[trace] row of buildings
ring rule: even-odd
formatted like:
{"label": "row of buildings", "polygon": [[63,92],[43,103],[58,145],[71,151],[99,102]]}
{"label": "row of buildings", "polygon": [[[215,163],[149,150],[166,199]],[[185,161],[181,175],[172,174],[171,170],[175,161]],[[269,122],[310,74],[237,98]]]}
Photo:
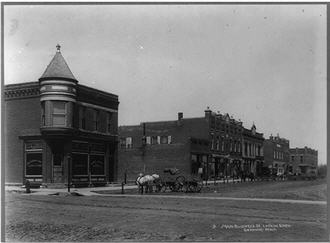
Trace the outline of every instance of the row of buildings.
{"label": "row of buildings", "polygon": [[119,175],[125,175],[130,179],[134,179],[139,172],[163,174],[164,168],[174,167],[188,174],[197,174],[202,171],[204,179],[218,179],[226,177],[243,177],[247,176],[262,177],[272,172],[277,175],[290,174],[304,174],[310,169],[316,169],[318,155],[317,151],[307,147],[301,148],[290,148],[289,140],[282,138],[278,135],[265,139],[262,133],[258,133],[254,123],[251,128],[245,128],[240,120],[236,120],[228,114],[216,113],[207,108],[203,117],[183,118],[183,113],[178,113],[178,119],[171,121],[145,122],[135,126],[120,126],[118,131],[120,137],[119,158]]}
{"label": "row of buildings", "polygon": [[227,114],[216,113],[207,108],[203,116],[194,118],[184,118],[182,112],[174,121],[144,122],[135,126],[118,126],[118,96],[79,84],[70,70],[57,45],[57,52],[37,82],[6,85],[4,93],[5,101],[5,127],[4,131],[5,143],[5,183],[23,183],[27,179],[33,182],[48,184],[66,183],[69,179],[75,184],[102,184],[127,180],[134,180],[139,173],[155,173],[162,174],[165,168],[174,167],[187,174],[201,174],[206,179],[251,175],[262,176],[266,168],[274,168],[279,175],[285,172],[302,173],[308,168],[317,167],[317,151],[306,147],[290,149],[289,141],[278,136],[266,139],[258,132],[254,124],[249,128],[244,127],[242,122]]}

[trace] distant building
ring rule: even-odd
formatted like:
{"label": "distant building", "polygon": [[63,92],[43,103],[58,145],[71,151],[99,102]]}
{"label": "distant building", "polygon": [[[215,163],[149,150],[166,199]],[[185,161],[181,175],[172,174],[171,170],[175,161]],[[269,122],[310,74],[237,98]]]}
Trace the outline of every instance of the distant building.
{"label": "distant building", "polygon": [[[4,133],[5,141],[5,183],[24,183],[27,179],[33,183],[45,184],[58,183],[67,183],[70,172],[73,184],[102,184],[116,180],[118,127],[118,96],[78,84],[78,82],[69,69],[60,51],[60,46],[57,46],[57,52],[38,82],[5,85],[5,105]],[[69,161],[71,161],[71,168],[69,168]]]}
{"label": "distant building", "polygon": [[290,148],[290,155],[289,172],[299,174],[303,174],[307,173],[308,169],[316,169],[318,164],[318,151],[307,147],[306,146],[303,148]]}
{"label": "distant building", "polygon": [[264,161],[263,144],[265,139],[264,138],[262,133],[257,133],[256,131],[256,127],[253,123],[253,126],[249,129],[244,128],[242,136],[242,146],[243,144],[242,154],[243,166],[249,169],[244,169],[248,171],[249,171],[255,175],[256,176],[261,176],[263,172],[262,168],[264,167]]}
{"label": "distant building", "polygon": [[[227,114],[214,113],[210,109],[206,109],[204,117],[190,118],[183,118],[183,113],[178,113],[178,119],[173,121],[147,122],[134,126],[119,126],[120,143],[119,147],[119,167],[118,174],[122,179],[126,173],[128,180],[134,180],[139,173],[155,173],[162,174],[165,168],[174,167],[180,169],[183,173],[197,175],[202,171],[204,179],[217,179],[226,176],[237,176],[243,171],[246,173],[255,172],[255,163],[263,162],[262,153],[262,146],[260,149],[260,156],[255,154],[248,160],[242,160],[243,123],[234,119]],[[258,145],[262,145],[262,134],[258,134],[253,132],[246,132],[245,140],[250,144],[254,144],[253,149],[258,149]]]}
{"label": "distant building", "polygon": [[280,175],[285,173],[288,169],[290,152],[289,151],[289,140],[282,138],[278,135],[275,137],[271,135],[269,138],[264,141],[264,157],[265,165],[269,168],[275,169],[277,174]]}

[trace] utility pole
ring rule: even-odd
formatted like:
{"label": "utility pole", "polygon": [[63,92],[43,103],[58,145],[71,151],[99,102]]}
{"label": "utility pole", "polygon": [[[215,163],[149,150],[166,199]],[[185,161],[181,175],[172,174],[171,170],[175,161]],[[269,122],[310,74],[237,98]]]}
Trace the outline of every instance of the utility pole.
{"label": "utility pole", "polygon": [[143,130],[142,145],[142,154],[144,157],[145,153],[146,141],[146,125],[147,124],[143,123]]}
{"label": "utility pole", "polygon": [[71,180],[71,167],[72,169],[71,164],[71,159],[72,161],[71,153],[68,153],[67,159],[68,161],[68,183],[67,181],[68,192],[70,192]]}

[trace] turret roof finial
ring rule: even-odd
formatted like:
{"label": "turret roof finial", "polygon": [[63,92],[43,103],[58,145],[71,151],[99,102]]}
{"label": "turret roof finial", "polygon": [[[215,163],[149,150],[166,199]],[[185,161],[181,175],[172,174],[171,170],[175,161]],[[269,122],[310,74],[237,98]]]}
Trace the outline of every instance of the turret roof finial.
{"label": "turret roof finial", "polygon": [[57,52],[60,52],[60,49],[61,47],[58,43],[56,46]]}

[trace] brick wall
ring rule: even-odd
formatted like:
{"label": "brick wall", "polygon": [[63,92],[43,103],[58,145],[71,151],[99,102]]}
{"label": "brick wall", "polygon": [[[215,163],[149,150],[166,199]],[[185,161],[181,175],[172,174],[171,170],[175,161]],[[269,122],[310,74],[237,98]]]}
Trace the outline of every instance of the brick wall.
{"label": "brick wall", "polygon": [[191,168],[190,163],[190,159],[189,146],[186,144],[162,144],[158,145],[152,145],[146,148],[143,156],[143,148],[122,149],[121,148],[119,152],[118,175],[117,181],[120,182],[124,180],[124,174],[127,170],[127,180],[134,181],[140,173],[151,174],[155,173],[158,174],[163,175],[163,170],[166,168],[175,167],[179,169],[183,172],[190,174]]}
{"label": "brick wall", "polygon": [[[311,165],[309,166],[317,167],[318,161],[318,152],[315,150],[306,147],[304,148],[298,148],[290,149],[290,164],[292,164],[293,168],[293,172],[295,172],[299,171],[299,165],[302,164]],[[292,159],[293,157],[293,161]],[[302,162],[301,160],[302,158]]]}
{"label": "brick wall", "polygon": [[23,183],[23,167],[24,163],[23,152],[23,141],[19,139],[20,134],[21,135],[37,134],[40,133],[41,112],[40,105],[40,100],[38,96],[33,98],[18,99],[6,100],[5,104],[4,135],[5,139],[5,183]]}
{"label": "brick wall", "polygon": [[[145,146],[145,150],[143,155],[142,143],[143,133],[143,124],[132,126],[123,126],[119,127],[119,138],[132,137],[133,148],[120,148],[120,143],[119,146],[118,169],[118,181],[120,182],[124,180],[124,176],[125,170],[127,170],[128,180],[135,180],[139,173],[143,172],[151,174],[155,173],[159,174],[163,174],[163,169],[171,167],[175,167],[179,169],[184,173],[189,174],[191,173],[190,148],[190,137],[208,140],[209,135],[208,128],[208,121],[203,118],[188,118],[184,119],[171,121],[155,122],[149,122],[145,124],[145,135],[150,137],[155,136],[171,136],[171,144],[149,144]],[[194,149],[202,150],[208,150],[207,146],[202,149],[195,146]]]}

